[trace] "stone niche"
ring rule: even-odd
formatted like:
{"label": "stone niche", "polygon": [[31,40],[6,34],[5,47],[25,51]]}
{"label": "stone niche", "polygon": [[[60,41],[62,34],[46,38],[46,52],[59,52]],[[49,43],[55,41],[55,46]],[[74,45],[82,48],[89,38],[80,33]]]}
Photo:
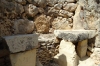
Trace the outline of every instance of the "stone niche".
{"label": "stone niche", "polygon": [[1,38],[0,41],[0,66],[35,66],[36,60],[36,49],[38,46],[38,35],[34,34],[24,34],[26,35],[21,35],[7,36]]}

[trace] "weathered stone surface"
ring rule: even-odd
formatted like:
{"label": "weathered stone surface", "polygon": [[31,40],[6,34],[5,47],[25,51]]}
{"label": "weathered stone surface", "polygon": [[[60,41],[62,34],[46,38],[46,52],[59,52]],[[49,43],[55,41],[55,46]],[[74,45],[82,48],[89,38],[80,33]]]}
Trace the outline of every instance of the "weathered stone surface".
{"label": "weathered stone surface", "polygon": [[9,47],[9,51],[12,53],[14,53],[22,51],[30,50],[37,47],[38,45],[38,36],[35,34],[26,34],[28,35],[23,35],[9,36],[3,37],[3,38],[8,46]]}
{"label": "weathered stone surface", "polygon": [[63,6],[63,10],[64,9],[68,11],[73,12],[76,10],[77,6],[77,4],[73,3],[67,3],[69,4],[64,4]]}
{"label": "weathered stone surface", "polygon": [[63,39],[60,44],[59,53],[60,54],[57,54],[54,58],[57,63],[61,66],[77,66],[78,61],[76,52],[75,51],[75,45],[73,43],[64,41]]}
{"label": "weathered stone surface", "polygon": [[58,3],[60,3],[64,4],[66,0],[58,0]]}
{"label": "weathered stone surface", "polygon": [[56,40],[56,36],[53,34],[40,34],[38,38],[38,41],[41,42],[48,42],[52,43],[54,40],[55,38]]}
{"label": "weathered stone surface", "polygon": [[45,7],[47,3],[46,0],[35,0],[33,1],[41,7]]}
{"label": "weathered stone surface", "polygon": [[50,23],[50,19],[45,15],[42,15],[38,16],[35,20],[35,24],[37,31],[37,32],[42,33],[48,33],[49,31]]}
{"label": "weathered stone surface", "polygon": [[[24,9],[22,5],[15,2],[9,2],[5,0],[1,0],[0,3],[0,8],[1,8],[0,12],[2,13],[3,17],[1,18],[16,18],[16,16],[17,16],[24,12]],[[5,16],[4,14],[5,12]],[[19,9],[19,7],[20,7],[20,8]]]}
{"label": "weathered stone surface", "polygon": [[53,5],[58,2],[58,0],[47,0],[47,5],[51,6],[55,6]]}
{"label": "weathered stone surface", "polygon": [[74,15],[72,12],[69,12],[65,10],[60,10],[58,14],[59,16],[64,17],[66,18],[71,17]]}
{"label": "weathered stone surface", "polygon": [[56,4],[55,3],[54,8],[60,10],[62,8],[62,4],[60,3]]}
{"label": "weathered stone surface", "polygon": [[87,44],[88,40],[85,40],[78,42],[77,49],[77,53],[80,58],[85,57],[86,56],[87,48]]}
{"label": "weathered stone surface", "polygon": [[25,12],[27,16],[33,17],[38,13],[38,9],[35,5],[31,4],[30,4],[26,6],[25,7]]}
{"label": "weathered stone surface", "polygon": [[58,17],[57,18],[56,17],[52,23],[52,28],[56,30],[58,29],[60,30],[63,29],[61,30],[71,29],[71,25],[70,27],[69,23],[66,18]]}
{"label": "weathered stone surface", "polygon": [[79,4],[75,12],[75,14],[73,18],[73,29],[76,29],[74,30],[79,29],[88,29],[88,25],[87,24],[84,20],[84,12],[81,6]]}
{"label": "weathered stone surface", "polygon": [[100,48],[95,48],[93,54],[91,56],[92,59],[94,60],[95,64],[99,65],[100,63]]}
{"label": "weathered stone surface", "polygon": [[12,54],[10,54],[10,57],[12,66],[35,66],[36,62],[36,49],[32,49],[32,50],[24,52]]}
{"label": "weathered stone surface", "polygon": [[15,20],[14,23],[14,33],[17,34],[23,34],[32,33],[34,29],[34,22],[32,21],[27,20],[29,19],[18,19],[20,20]]}
{"label": "weathered stone surface", "polygon": [[77,1],[75,0],[65,0],[69,3],[71,3]]}
{"label": "weathered stone surface", "polygon": [[5,19],[7,20],[2,21],[4,20],[0,21],[0,36],[5,36],[12,35],[13,29],[12,31],[13,24],[11,20],[9,19]]}
{"label": "weathered stone surface", "polygon": [[[84,16],[84,20],[87,22],[89,29],[96,29],[96,26],[98,25],[95,24],[98,19],[99,19],[100,15],[99,12],[100,14],[100,10],[99,6],[100,8],[99,2],[96,2],[100,0],[79,0],[79,4],[84,7],[84,12],[85,12]],[[92,3],[92,4],[91,5],[91,3]]]}
{"label": "weathered stone surface", "polygon": [[71,42],[77,41],[81,41],[87,39],[93,38],[96,34],[95,35],[96,31],[94,30],[55,30],[54,33],[56,36],[56,37],[61,38],[67,41],[73,41]]}
{"label": "weathered stone surface", "polygon": [[95,42],[95,47],[100,48],[100,37],[98,36],[97,35]]}
{"label": "weathered stone surface", "polygon": [[26,3],[26,0],[14,0],[17,2],[23,5],[27,4]]}

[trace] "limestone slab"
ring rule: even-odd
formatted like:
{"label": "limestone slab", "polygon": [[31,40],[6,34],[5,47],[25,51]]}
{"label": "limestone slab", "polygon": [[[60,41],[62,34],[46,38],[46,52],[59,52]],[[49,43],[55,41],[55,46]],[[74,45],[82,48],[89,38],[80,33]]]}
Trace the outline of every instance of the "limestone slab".
{"label": "limestone slab", "polygon": [[20,35],[10,36],[3,37],[3,38],[8,46],[9,47],[9,51],[12,53],[14,53],[22,51],[30,50],[37,47],[38,45],[38,35],[34,34],[28,34],[24,35]]}
{"label": "limestone slab", "polygon": [[12,66],[35,66],[36,60],[36,49],[32,49],[32,50],[24,52],[12,54],[11,53],[10,58]]}
{"label": "limestone slab", "polygon": [[81,41],[87,39],[93,38],[96,34],[96,31],[94,30],[55,30],[54,33],[56,37],[61,38],[64,40],[73,42],[76,41]]}

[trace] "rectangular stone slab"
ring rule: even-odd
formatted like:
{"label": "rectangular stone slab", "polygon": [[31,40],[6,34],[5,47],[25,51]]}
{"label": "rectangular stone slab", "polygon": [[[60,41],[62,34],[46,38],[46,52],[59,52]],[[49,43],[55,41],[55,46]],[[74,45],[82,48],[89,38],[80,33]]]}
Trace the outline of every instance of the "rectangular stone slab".
{"label": "rectangular stone slab", "polygon": [[38,45],[38,35],[34,34],[28,34],[24,35],[20,35],[10,36],[3,37],[3,38],[8,46],[9,47],[9,51],[12,53],[14,53],[22,51],[30,50],[37,47]]}
{"label": "rectangular stone slab", "polygon": [[36,60],[36,49],[32,49],[32,50],[24,52],[12,54],[10,54],[10,58],[12,66],[35,66]]}
{"label": "rectangular stone slab", "polygon": [[92,38],[96,35],[96,31],[94,30],[55,30],[54,33],[56,36],[56,37],[61,38],[64,40],[73,42],[76,41],[82,41],[83,40]]}

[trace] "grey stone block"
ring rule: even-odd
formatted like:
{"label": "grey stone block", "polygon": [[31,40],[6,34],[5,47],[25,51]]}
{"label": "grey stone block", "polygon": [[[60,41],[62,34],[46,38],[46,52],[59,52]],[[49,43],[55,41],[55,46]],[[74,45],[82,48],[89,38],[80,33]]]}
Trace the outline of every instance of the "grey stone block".
{"label": "grey stone block", "polygon": [[73,42],[78,41],[82,41],[83,40],[92,38],[96,35],[96,31],[94,30],[55,30],[54,33],[56,36],[56,37],[64,39],[64,40]]}
{"label": "grey stone block", "polygon": [[26,35],[21,35],[9,36],[3,37],[4,40],[7,45],[8,45],[10,53],[14,53],[22,51],[30,50],[36,48],[38,45],[38,35],[34,34],[24,34]]}

